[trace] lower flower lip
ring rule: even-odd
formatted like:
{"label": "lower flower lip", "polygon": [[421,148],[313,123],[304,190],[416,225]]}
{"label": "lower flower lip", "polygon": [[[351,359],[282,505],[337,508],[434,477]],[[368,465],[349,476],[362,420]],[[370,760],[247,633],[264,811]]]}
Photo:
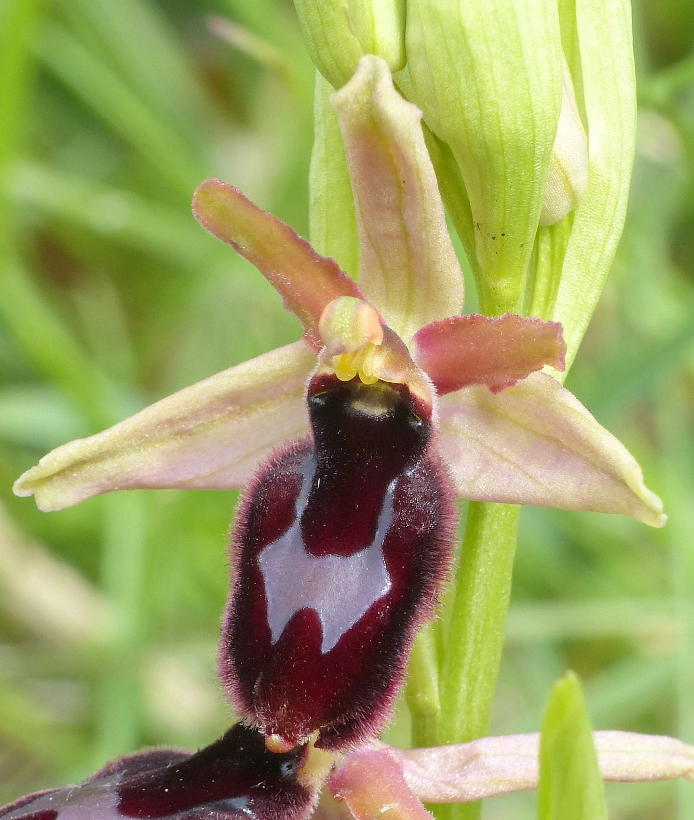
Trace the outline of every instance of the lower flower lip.
{"label": "lower flower lip", "polygon": [[342,383],[333,375],[319,375],[310,382],[308,392],[314,439],[282,450],[262,467],[239,507],[232,557],[235,572],[220,651],[221,674],[233,704],[243,717],[290,746],[319,729],[316,747],[342,751],[376,734],[386,719],[404,677],[407,655],[416,630],[430,616],[450,560],[454,514],[447,474],[442,468],[427,423],[411,411],[416,402],[405,385]]}
{"label": "lower flower lip", "polygon": [[251,728],[236,723],[222,738],[193,754],[162,749],[143,752],[116,760],[78,786],[58,789],[25,798],[0,810],[0,818],[7,820],[113,820],[117,818],[165,818],[169,820],[191,820],[205,814],[225,820],[248,816],[261,820],[305,820],[315,799],[318,784],[300,776],[309,750],[302,746],[281,754],[266,751],[263,737]]}

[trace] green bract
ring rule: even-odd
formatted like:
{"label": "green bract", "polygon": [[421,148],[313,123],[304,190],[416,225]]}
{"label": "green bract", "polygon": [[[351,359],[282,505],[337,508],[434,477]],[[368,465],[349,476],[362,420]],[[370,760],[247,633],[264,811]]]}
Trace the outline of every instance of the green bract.
{"label": "green bract", "polygon": [[562,239],[561,269],[558,264],[552,269],[552,281],[557,290],[551,313],[544,316],[562,322],[567,346],[567,370],[574,358],[601,293],[611,266],[624,223],[633,162],[636,130],[636,95],[632,45],[630,3],[626,0],[575,0],[561,4],[562,34],[566,47],[569,64],[587,132],[589,163],[587,188]]}

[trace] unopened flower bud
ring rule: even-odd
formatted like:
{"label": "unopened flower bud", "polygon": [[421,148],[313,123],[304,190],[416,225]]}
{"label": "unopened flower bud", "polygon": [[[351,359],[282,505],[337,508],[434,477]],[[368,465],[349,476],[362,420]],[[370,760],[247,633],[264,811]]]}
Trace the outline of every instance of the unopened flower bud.
{"label": "unopened flower bud", "polygon": [[308,50],[314,63],[323,76],[337,89],[345,84],[353,75],[359,60],[365,53],[382,57],[393,71],[401,69],[405,63],[405,0],[295,0],[295,5]]}
{"label": "unopened flower bud", "polygon": [[527,3],[522,0],[490,0],[484,3],[449,0],[409,0],[407,8],[407,67],[397,79],[407,98],[423,109],[425,122],[438,138],[448,145],[458,167],[470,205],[471,262],[479,288],[483,313],[516,312],[520,303],[543,200],[544,185],[561,102],[561,35],[556,3]]}
{"label": "unopened flower bud", "polygon": [[586,189],[588,178],[588,150],[587,137],[578,110],[571,75],[565,61],[562,103],[555,140],[553,145],[540,220],[540,224],[546,226],[559,221],[575,208]]}

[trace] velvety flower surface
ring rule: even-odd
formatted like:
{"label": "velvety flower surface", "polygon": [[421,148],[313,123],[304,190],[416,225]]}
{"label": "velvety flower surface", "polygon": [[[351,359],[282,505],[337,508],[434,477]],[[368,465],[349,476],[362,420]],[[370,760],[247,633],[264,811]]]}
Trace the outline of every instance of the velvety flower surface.
{"label": "velvety flower surface", "polygon": [[248,721],[262,728],[273,744],[291,748],[318,731],[317,747],[343,750],[374,737],[381,729],[404,675],[410,644],[423,619],[430,617],[453,550],[454,522],[451,479],[440,463],[427,410],[402,387],[398,390],[381,383],[341,382],[334,376],[318,376],[309,383],[308,396],[313,436],[279,452],[265,464],[247,490],[238,512],[232,556],[234,587],[227,610],[220,654],[221,674],[237,710]]}
{"label": "velvety flower surface", "polygon": [[252,729],[236,724],[218,741],[194,754],[162,749],[143,752],[119,759],[108,765],[80,786],[52,790],[22,799],[0,811],[2,820],[119,820],[123,818],[159,818],[163,820],[237,820],[251,818],[259,820],[300,820],[311,812],[316,790],[302,781],[301,770],[306,758],[306,746],[285,754],[274,754],[266,750],[262,737]]}

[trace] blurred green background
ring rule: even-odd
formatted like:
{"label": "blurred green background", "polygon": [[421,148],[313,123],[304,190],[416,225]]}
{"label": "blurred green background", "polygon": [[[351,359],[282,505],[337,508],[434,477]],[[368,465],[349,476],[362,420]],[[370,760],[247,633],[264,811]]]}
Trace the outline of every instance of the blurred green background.
{"label": "blurred green background", "polygon": [[[72,438],[90,434],[180,387],[297,337],[300,329],[256,271],[197,227],[188,208],[193,188],[206,176],[221,176],[305,234],[313,75],[289,3],[278,0],[0,0],[0,746],[0,805],[26,791],[80,779],[110,757],[150,744],[198,746],[221,734],[231,718],[215,680],[216,641],[227,584],[226,537],[236,498],[235,492],[135,492],[96,498],[74,509],[46,515],[10,493],[12,481],[48,450]],[[642,463],[649,485],[663,496],[672,520],[662,532],[619,517],[528,508],[524,513],[507,644],[493,726],[494,734],[537,730],[549,685],[570,666],[582,677],[594,726],[677,735],[694,744],[694,448],[693,444],[694,308],[692,265],[694,253],[694,6],[689,0],[639,1],[634,6],[640,97],[638,152],[629,216],[615,269],[568,384],[600,420],[626,443]],[[694,818],[694,784],[610,785],[612,818]],[[486,818],[533,817],[532,794],[488,801]],[[407,716],[401,709],[390,736],[402,738]]]}

